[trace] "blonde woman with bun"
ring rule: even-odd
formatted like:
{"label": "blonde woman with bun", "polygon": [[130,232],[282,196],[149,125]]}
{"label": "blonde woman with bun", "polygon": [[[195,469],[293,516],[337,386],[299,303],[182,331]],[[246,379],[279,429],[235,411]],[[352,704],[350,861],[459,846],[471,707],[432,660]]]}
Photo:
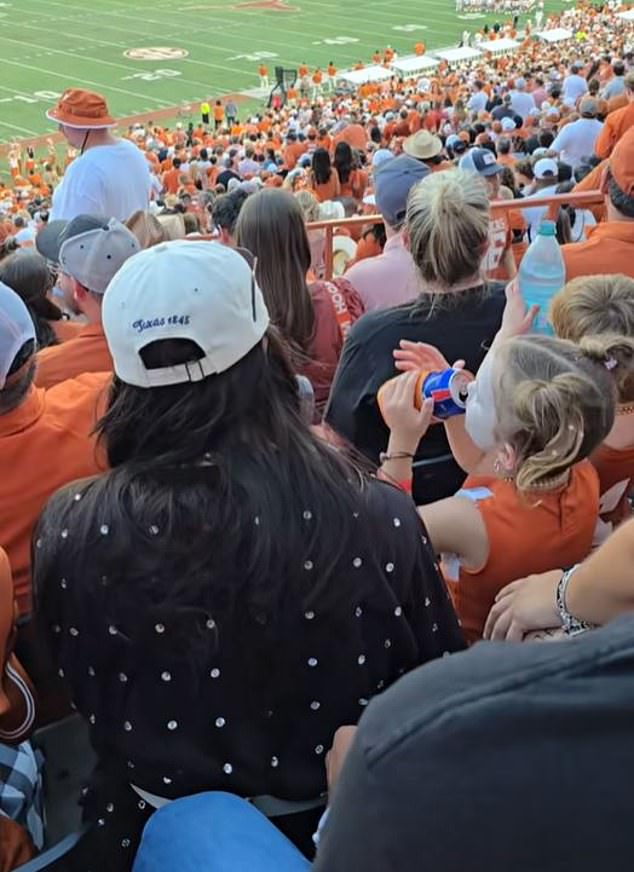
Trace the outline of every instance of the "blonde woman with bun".
{"label": "blonde woman with bun", "polygon": [[[599,507],[599,477],[588,459],[612,430],[617,402],[614,378],[606,364],[613,360],[630,371],[634,354],[634,340],[623,337],[585,337],[577,344],[551,337],[514,335],[513,311],[518,305],[515,291],[511,288],[502,328],[469,391],[465,416],[450,418],[445,427],[457,459],[470,473],[462,489],[450,498],[419,508],[436,553],[443,555],[443,570],[466,637],[471,642],[481,638],[487,616],[498,592],[516,578],[583,561],[591,548]],[[384,393],[381,409],[391,432],[383,473],[399,481],[411,474],[411,456],[429,424],[431,409],[414,410],[412,402],[413,385],[420,368],[445,369],[449,363],[431,347],[420,346],[399,351],[400,368],[415,370],[395,379]]]}
{"label": "blonde woman with bun", "polygon": [[[580,344],[587,336],[610,337],[634,337],[634,280],[623,274],[580,277],[572,280],[554,298],[551,305],[551,318],[556,335]],[[620,357],[613,357],[607,363],[617,389],[617,405],[615,422],[609,434],[591,457],[599,475],[601,499],[601,525],[596,539],[601,542],[616,524],[628,517],[630,513],[628,497],[634,477],[634,376],[630,368],[623,366]]]}
{"label": "blonde woman with bun", "polygon": [[[434,344],[449,361],[464,356],[468,370],[476,372],[499,328],[504,305],[503,284],[487,282],[482,265],[488,246],[490,206],[486,185],[476,174],[457,170],[449,170],[438,173],[431,173],[410,190],[404,222],[403,238],[418,271],[420,294],[416,299],[403,305],[366,314],[351,330],[342,354],[326,414],[326,422],[377,466],[387,446],[389,435],[376,401],[377,390],[395,373],[393,352],[400,340]],[[443,427],[434,427],[415,450],[413,494],[419,505],[453,495],[464,480],[464,473],[453,459]]]}

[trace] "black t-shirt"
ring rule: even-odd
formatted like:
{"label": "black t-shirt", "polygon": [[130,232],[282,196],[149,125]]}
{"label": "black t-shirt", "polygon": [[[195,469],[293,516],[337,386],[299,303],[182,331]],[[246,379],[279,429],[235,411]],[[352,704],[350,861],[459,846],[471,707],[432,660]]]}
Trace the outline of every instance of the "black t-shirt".
{"label": "black t-shirt", "polygon": [[[106,821],[95,830],[94,857],[105,851],[108,872],[128,868],[125,858],[135,844],[148,811],[138,821],[129,810],[137,808],[130,781],[153,794],[173,798],[207,790],[224,790],[250,797],[265,794],[288,800],[315,799],[326,789],[324,759],[337,727],[357,721],[371,697],[421,663],[463,647],[462,637],[420,519],[409,496],[386,484],[372,480],[355,493],[351,539],[347,551],[332,565],[313,565],[315,519],[307,505],[298,510],[306,520],[305,552],[274,583],[279,596],[266,613],[262,607],[269,581],[261,577],[253,589],[242,587],[238,606],[227,607],[215,588],[221,574],[225,585],[239,586],[243,576],[240,552],[229,562],[220,541],[205,541],[206,530],[193,530],[187,542],[171,542],[169,533],[135,518],[133,492],[120,492],[123,524],[103,516],[99,494],[105,478],[91,483],[79,483],[56,494],[45,508],[36,533],[34,572],[38,609],[50,634],[53,656],[69,682],[76,707],[90,725],[92,742],[100,759],[100,776],[90,797],[91,818]],[[332,601],[306,606],[301,593],[327,579]],[[132,586],[138,591],[135,608],[123,613],[117,591]],[[195,603],[186,595],[193,572],[204,590]],[[246,546],[267,521],[264,515],[243,534]],[[191,566],[190,549],[204,565]],[[105,813],[110,804],[123,814]]]}
{"label": "black t-shirt", "polygon": [[631,824],[632,773],[634,766],[634,617],[629,616],[575,640],[520,644],[482,642],[465,652],[415,670],[374,701],[362,719],[338,783],[312,872],[416,872],[420,870],[512,872],[630,872],[633,866],[634,840]]}
{"label": "black t-shirt", "polygon": [[227,189],[229,183],[231,179],[235,179],[241,182],[241,177],[236,173],[230,169],[226,169],[219,173],[215,183],[222,185]]}
{"label": "black t-shirt", "polygon": [[[368,313],[354,324],[345,343],[333,384],[325,418],[335,431],[346,438],[373,463],[378,465],[380,453],[386,450],[389,434],[376,403],[376,394],[381,385],[395,375],[393,353],[401,339],[425,342],[436,346],[450,363],[463,358],[469,371],[476,372],[500,325],[505,299],[503,285],[495,284],[484,288],[462,292],[450,302],[432,303],[424,298],[400,307]],[[451,456],[443,425],[431,426],[420,445],[414,468],[414,498],[419,505],[452,495],[460,486],[465,476]]]}

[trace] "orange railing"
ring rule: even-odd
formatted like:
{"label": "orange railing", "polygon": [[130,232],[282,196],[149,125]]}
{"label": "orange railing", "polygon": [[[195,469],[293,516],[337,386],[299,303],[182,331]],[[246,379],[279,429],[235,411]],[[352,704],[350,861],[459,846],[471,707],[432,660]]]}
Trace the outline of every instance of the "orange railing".
{"label": "orange railing", "polygon": [[[562,205],[569,204],[578,207],[585,207],[599,204],[603,202],[603,194],[597,190],[585,192],[571,192],[566,194],[554,195],[543,197],[533,197],[529,199],[501,200],[492,202],[492,208],[502,211],[508,211],[537,206],[549,206],[547,216],[554,219],[557,209]],[[308,229],[322,229],[326,230],[325,253],[325,278],[329,280],[333,278],[333,236],[335,228],[346,227],[356,227],[383,222],[382,215],[366,215],[349,218],[311,222],[307,224]]]}

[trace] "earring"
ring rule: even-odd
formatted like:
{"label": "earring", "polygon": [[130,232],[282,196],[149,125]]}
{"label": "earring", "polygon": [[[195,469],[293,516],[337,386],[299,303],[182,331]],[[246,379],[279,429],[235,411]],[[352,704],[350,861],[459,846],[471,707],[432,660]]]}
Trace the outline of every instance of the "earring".
{"label": "earring", "polygon": [[502,466],[501,462],[499,458],[496,458],[493,465],[494,472],[499,475],[502,471]]}

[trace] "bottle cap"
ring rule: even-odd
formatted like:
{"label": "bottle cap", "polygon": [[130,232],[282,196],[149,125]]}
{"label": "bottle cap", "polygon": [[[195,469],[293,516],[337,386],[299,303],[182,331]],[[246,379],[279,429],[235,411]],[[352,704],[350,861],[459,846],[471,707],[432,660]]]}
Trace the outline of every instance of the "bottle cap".
{"label": "bottle cap", "polygon": [[539,235],[544,236],[556,236],[556,226],[555,222],[551,221],[542,221],[539,226]]}

